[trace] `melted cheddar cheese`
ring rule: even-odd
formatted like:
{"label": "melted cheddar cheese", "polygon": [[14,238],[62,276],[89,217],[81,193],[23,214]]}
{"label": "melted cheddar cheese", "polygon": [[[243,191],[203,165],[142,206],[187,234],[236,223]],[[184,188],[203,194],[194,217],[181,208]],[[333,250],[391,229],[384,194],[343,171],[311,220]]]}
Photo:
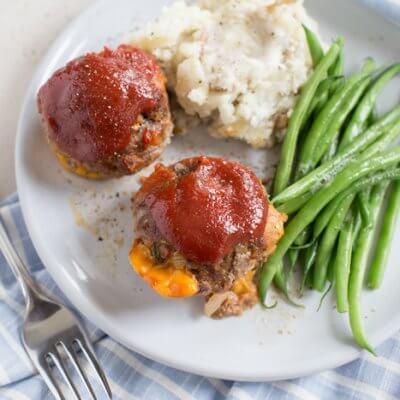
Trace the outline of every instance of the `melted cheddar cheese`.
{"label": "melted cheddar cheese", "polygon": [[179,268],[172,266],[167,266],[157,265],[154,261],[148,248],[142,244],[135,244],[131,251],[129,256],[131,264],[134,269],[156,292],[162,296],[179,298],[190,297],[198,293],[198,284],[192,273],[185,268]]}
{"label": "melted cheddar cheese", "polygon": [[88,169],[82,165],[76,166],[75,167],[70,164],[69,159],[68,157],[63,154],[56,152],[56,155],[59,162],[62,166],[63,168],[70,172],[72,172],[84,178],[91,179],[101,179],[101,177],[99,173],[93,172]]}
{"label": "melted cheddar cheese", "polygon": [[234,284],[232,290],[236,295],[240,296],[254,291],[255,286],[253,281],[255,274],[256,270],[251,270],[244,276],[238,279]]}

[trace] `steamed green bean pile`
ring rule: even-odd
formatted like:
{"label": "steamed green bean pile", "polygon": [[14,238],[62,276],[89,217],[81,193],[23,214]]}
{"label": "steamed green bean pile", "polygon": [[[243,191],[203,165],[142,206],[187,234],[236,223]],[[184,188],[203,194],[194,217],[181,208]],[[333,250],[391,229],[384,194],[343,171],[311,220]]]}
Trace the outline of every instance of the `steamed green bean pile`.
{"label": "steamed green bean pile", "polygon": [[[305,32],[315,70],[302,89],[290,119],[274,183],[272,203],[279,211],[289,214],[289,220],[285,227],[285,233],[273,255],[265,262],[259,273],[258,288],[261,302],[265,304],[269,287],[273,282],[281,290],[289,301],[287,281],[295,265],[300,266],[302,273],[300,293],[307,287],[323,293],[333,287],[338,312],[347,313],[355,341],[363,348],[374,352],[364,331],[361,307],[361,297],[365,279],[370,289],[377,289],[382,283],[396,220],[400,210],[400,146],[395,145],[400,136],[400,105],[382,115],[376,115],[377,98],[384,88],[400,71],[400,63],[379,68],[371,58],[367,59],[359,71],[344,77],[343,68],[344,54],[342,37],[335,41],[325,53],[316,36],[305,27]],[[379,218],[382,213],[383,221],[380,227]],[[379,238],[374,246],[374,237]]]}

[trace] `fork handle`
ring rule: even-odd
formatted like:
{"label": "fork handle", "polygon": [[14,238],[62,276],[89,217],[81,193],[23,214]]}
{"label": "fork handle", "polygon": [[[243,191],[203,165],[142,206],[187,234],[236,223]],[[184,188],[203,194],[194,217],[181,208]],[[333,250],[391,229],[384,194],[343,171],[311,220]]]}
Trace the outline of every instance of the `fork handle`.
{"label": "fork handle", "polygon": [[33,303],[34,299],[40,292],[36,284],[32,279],[28,271],[23,262],[15,250],[12,244],[0,218],[0,249],[2,252],[12,271],[20,285],[25,299],[28,307]]}

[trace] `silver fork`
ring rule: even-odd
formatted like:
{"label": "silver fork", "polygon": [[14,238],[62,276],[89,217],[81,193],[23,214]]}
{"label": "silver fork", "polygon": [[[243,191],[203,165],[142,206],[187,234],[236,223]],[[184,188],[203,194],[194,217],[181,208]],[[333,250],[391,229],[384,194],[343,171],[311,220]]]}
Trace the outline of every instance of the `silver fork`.
{"label": "silver fork", "polygon": [[113,397],[104,373],[100,366],[88,337],[78,320],[70,310],[44,294],[30,276],[25,266],[13,247],[0,219],[0,249],[19,283],[26,301],[26,312],[22,335],[22,343],[30,359],[57,400],[65,400],[60,384],[54,374],[56,368],[65,381],[73,396],[77,400],[82,400],[68,370],[70,366],[74,368],[91,398],[96,400],[95,392],[80,362],[79,352],[82,353],[96,373],[109,399]]}

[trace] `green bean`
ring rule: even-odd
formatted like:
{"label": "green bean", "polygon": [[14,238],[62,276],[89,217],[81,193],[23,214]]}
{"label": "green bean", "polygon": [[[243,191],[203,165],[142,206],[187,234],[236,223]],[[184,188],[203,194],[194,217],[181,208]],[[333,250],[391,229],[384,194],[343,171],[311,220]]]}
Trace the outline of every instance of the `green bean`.
{"label": "green bean", "polygon": [[337,175],[334,178],[330,183],[314,195],[286,226],[285,231],[285,235],[281,238],[275,251],[267,261],[261,268],[258,288],[261,302],[264,303],[266,298],[267,292],[278,266],[282,261],[285,254],[297,237],[315,218],[318,214],[331,200],[349,187],[356,187],[355,183],[363,177],[379,170],[383,170],[400,162],[400,147],[383,152],[366,161],[353,162]]}
{"label": "green bean", "polygon": [[[335,278],[334,273],[334,264],[335,258],[333,257],[332,256],[328,264],[327,276],[327,280],[331,283],[333,283]],[[333,250],[333,254],[336,254],[336,252],[337,242]]]}
{"label": "green bean", "polygon": [[376,99],[379,94],[386,84],[395,76],[400,73],[400,64],[395,64],[382,71],[372,84],[358,105],[343,135],[339,149],[342,149],[346,146],[357,136],[362,132],[366,122],[371,114],[373,115]]}
{"label": "green bean", "polygon": [[[400,125],[394,124],[384,137],[378,140],[359,155],[356,159],[360,161],[367,160],[377,154],[384,150],[400,136]],[[310,192],[306,192],[280,205],[275,205],[278,210],[288,214],[292,214],[299,210],[314,194]],[[326,225],[335,211],[335,207],[339,204],[334,201],[327,206],[317,218],[316,220],[314,232],[318,232],[317,237],[326,226]],[[320,186],[315,185],[313,189],[316,190],[325,183],[321,180]],[[327,164],[332,165],[331,161],[327,161]],[[339,164],[338,171],[342,169]],[[278,200],[274,198],[274,203]],[[348,159],[345,165],[349,163]]]}
{"label": "green bean", "polygon": [[366,150],[362,153],[369,157],[374,154],[376,147],[371,150],[367,147],[373,144],[378,145],[380,139],[387,131],[391,127],[400,124],[400,106],[398,106],[382,117],[372,126],[356,138],[352,143],[330,160],[316,169],[300,180],[287,188],[279,194],[274,197],[273,201],[274,205],[279,205],[296,198],[311,190],[316,191],[336,174],[350,163],[354,155]]}
{"label": "green bean", "polygon": [[290,250],[302,250],[307,249],[313,245],[315,241],[313,240],[308,242],[303,245],[297,245],[295,244],[290,247]]}
{"label": "green bean", "polygon": [[320,43],[317,37],[314,32],[313,32],[308,28],[304,25],[303,25],[308,45],[312,59],[314,67],[316,67],[324,56],[324,52]]}
{"label": "green bean", "polygon": [[[392,169],[391,171],[374,175],[372,180],[367,179],[369,178],[364,178],[366,182],[364,187],[372,187],[377,183],[397,179],[397,172],[400,172],[400,170],[396,172],[396,169]],[[353,210],[353,214],[355,214],[354,220],[353,239],[353,243],[357,239],[361,229],[363,225],[361,216],[359,210],[355,209],[357,210]]]}
{"label": "green bean", "polygon": [[298,250],[296,249],[290,249],[287,254],[290,270],[292,270],[296,264],[298,257]]}
{"label": "green bean", "polygon": [[357,194],[357,202],[361,217],[364,225],[368,225],[370,220],[369,210],[368,203],[369,194],[365,191],[362,191]]}
{"label": "green bean", "polygon": [[308,289],[312,290],[312,279],[313,273],[313,269],[312,267],[308,275],[306,280],[306,284],[305,284]]}
{"label": "green bean", "polygon": [[310,118],[313,113],[317,114],[326,103],[333,91],[341,85],[344,81],[344,77],[329,77],[320,83],[320,84],[310,105],[307,111],[304,119],[302,125],[302,129],[305,129],[305,127],[310,120]]}
{"label": "green bean", "polygon": [[337,135],[331,143],[327,152],[324,154],[322,159],[321,162],[324,163],[328,161],[334,157],[337,151],[339,142],[339,138]]}
{"label": "green bean", "polygon": [[389,128],[386,132],[383,137],[382,137],[373,144],[363,151],[359,156],[359,160],[367,160],[376,154],[386,149],[391,145],[392,145],[395,140],[397,140],[400,134],[400,124],[395,123],[391,128]]}
{"label": "green bean", "polygon": [[306,244],[308,239],[309,239],[311,235],[311,231],[307,229],[303,231],[295,241],[295,244],[298,245],[302,245]]}
{"label": "green bean", "polygon": [[270,260],[264,263],[261,268],[258,281],[258,291],[261,304],[265,304],[268,290],[277,273],[279,270],[279,263],[282,263],[282,259],[280,260],[273,260],[276,262],[273,264],[271,264]]}
{"label": "green bean", "polygon": [[387,182],[375,186],[371,193],[369,205],[370,205],[371,224],[361,229],[354,252],[349,280],[348,293],[349,315],[350,323],[354,338],[359,345],[374,354],[375,354],[365,335],[364,330],[360,307],[360,300],[363,283],[368,261],[369,253],[372,243],[374,235],[374,230],[373,228],[376,224],[382,204],[387,186]]}
{"label": "green bean", "polygon": [[[355,219],[353,231],[353,244],[355,243],[360,231],[362,226],[363,226],[362,221],[362,219],[359,212],[357,212],[355,216]],[[393,179],[398,179],[395,175],[392,175],[392,178],[385,178],[380,180],[378,179],[373,182],[368,183],[368,185],[373,186],[374,183]],[[382,175],[380,174],[376,175],[375,174],[375,179],[378,175]],[[393,173],[394,169],[389,173]]]}
{"label": "green bean", "polygon": [[317,90],[313,99],[312,100],[308,109],[306,112],[305,117],[303,122],[303,126],[304,126],[311,116],[316,108],[318,107],[321,102],[326,102],[329,96],[330,90],[330,85],[332,84],[333,78],[327,78],[323,81],[322,81]]}
{"label": "green bean", "polygon": [[[358,156],[357,160],[366,160],[378,153],[384,150],[400,136],[400,125],[394,125],[387,133],[385,136],[377,141]],[[312,196],[312,193],[308,192],[289,200],[281,205],[276,205],[276,208],[281,212],[292,214],[299,210]],[[335,211],[335,208],[338,204],[336,199],[326,207],[316,219],[314,231],[314,236],[318,236],[325,228],[331,217]]]}
{"label": "green bean", "polygon": [[[332,216],[335,212],[339,204],[342,199],[344,194],[342,194],[335,199],[330,203],[324,209],[318,216],[314,224],[314,238],[318,237],[326,227]],[[361,155],[360,159],[365,160],[377,153],[384,150],[391,143],[397,138],[400,133],[400,127],[394,127],[385,137],[385,138],[374,145],[368,150]],[[299,209],[295,206],[295,201],[291,200],[283,206],[278,206],[278,209],[285,208],[289,208],[291,214]],[[305,204],[307,196],[309,199],[310,195],[309,194],[299,196],[302,200],[303,204]]]}
{"label": "green bean", "polygon": [[364,62],[361,69],[361,73],[364,73],[365,75],[365,76],[371,73],[376,70],[376,64],[375,60],[371,57],[368,57]]}
{"label": "green bean", "polygon": [[350,195],[342,200],[342,201],[328,225],[322,237],[315,262],[313,282],[313,288],[319,291],[323,291],[324,289],[327,277],[328,261],[330,260],[333,250],[335,244],[341,228],[352,203],[354,199],[354,195]]}
{"label": "green bean", "polygon": [[374,124],[376,122],[377,118],[377,116],[376,107],[374,107],[368,117],[365,125],[361,127],[361,132],[365,130],[365,128],[370,126]]}
{"label": "green bean", "polygon": [[[400,171],[400,169],[396,168],[393,168],[386,171],[380,172],[363,178],[358,181],[351,187],[345,190],[341,193],[323,210],[318,217],[322,216],[323,218],[318,228],[314,222],[314,228],[313,237],[312,241],[315,241],[326,227],[332,217],[336,211],[339,205],[343,200],[344,198],[352,193],[358,193],[359,191],[367,189],[378,183],[382,181],[397,180],[398,171]],[[327,216],[322,214],[327,211]]]}
{"label": "green bean", "polygon": [[[344,76],[339,75],[341,76],[332,77],[333,81],[330,87],[329,95],[332,96],[339,90],[342,88],[346,81],[344,77]],[[328,77],[327,79],[329,79]],[[320,109],[319,111],[321,111]]]}
{"label": "green bean", "polygon": [[[307,118],[308,119],[315,109],[316,114],[322,109],[329,97],[331,95],[343,85],[344,81],[344,77],[336,77],[334,78],[328,78],[323,81],[320,85],[318,89],[317,93],[311,105]],[[299,254],[299,248],[288,250],[288,259],[290,267],[290,274],[292,273],[297,261]],[[296,245],[300,245],[300,247],[306,242],[308,237],[311,230],[304,231],[305,237],[301,237],[301,234],[296,241]],[[299,206],[299,202],[303,202],[301,203],[304,204],[309,200],[310,196],[306,195],[304,200],[300,199],[296,199],[295,206],[297,210]],[[330,151],[332,155],[336,152],[337,142],[335,140],[335,146],[331,145]],[[288,208],[280,211],[285,212],[289,214],[291,205],[288,203]]]}
{"label": "green bean", "polygon": [[392,184],[391,192],[390,192],[387,204],[387,208],[384,215],[381,229],[376,247],[374,256],[368,277],[368,287],[375,290],[381,286],[389,255],[391,242],[396,225],[400,208],[400,182],[397,181]]}
{"label": "green bean", "polygon": [[[326,151],[321,160],[322,165],[334,157],[337,153],[339,145],[339,139],[340,139],[339,135],[335,135],[329,146],[328,150]],[[342,89],[339,86],[338,90]]]}
{"label": "green bean", "polygon": [[344,64],[344,53],[343,48],[342,48],[335,62],[330,68],[328,71],[328,75],[331,76],[339,76],[343,74]]}
{"label": "green bean", "polygon": [[292,199],[280,205],[275,206],[279,212],[288,214],[289,215],[297,211],[312,197],[312,193],[306,192],[308,193],[303,194],[297,198]]}
{"label": "green bean", "polygon": [[282,292],[285,294],[288,294],[287,280],[285,275],[284,270],[283,263],[282,263],[276,273],[274,277],[274,283],[277,288]]}
{"label": "green bean", "polygon": [[340,108],[336,114],[332,116],[331,120],[329,125],[321,137],[312,155],[311,161],[313,166],[319,162],[328,149],[333,140],[339,136],[340,129],[355,106],[361,97],[371,80],[371,77],[366,77],[357,84],[354,88],[343,100]]}
{"label": "green bean", "polygon": [[336,287],[336,299],[337,309],[340,314],[348,311],[348,283],[349,279],[353,244],[353,234],[354,224],[352,216],[350,212],[351,217],[347,219],[340,233],[337,251],[335,258],[334,268]]}
{"label": "green bean", "polygon": [[375,68],[375,63],[371,60],[369,60],[364,68],[359,72],[350,77],[346,82],[342,90],[336,92],[329,100],[321,112],[319,113],[312,126],[301,149],[298,168],[301,177],[305,175],[317,164],[313,160],[313,156],[314,156],[321,138],[325,135],[325,133],[330,126],[333,119],[337,119],[341,114],[340,111],[344,103],[348,97],[353,91],[356,85],[364,78],[370,74],[372,69]]}
{"label": "green bean", "polygon": [[399,170],[395,169],[391,169],[359,180],[350,188],[344,191],[331,202],[320,214],[314,224],[313,239],[311,240],[315,241],[324,230],[328,224],[330,220],[336,211],[339,205],[345,197],[352,193],[355,193],[368,188],[382,181],[391,180],[397,179],[397,175]]}
{"label": "green bean", "polygon": [[339,38],[331,47],[328,52],[319,63],[314,72],[303,87],[301,94],[294,108],[284,140],[281,155],[276,174],[274,185],[274,194],[276,195],[286,188],[289,182],[293,168],[294,160],[295,162],[296,147],[301,125],[308,108],[320,83],[326,76],[328,68],[332,65],[338,54],[342,45],[343,40]]}
{"label": "green bean", "polygon": [[307,242],[311,235],[311,229],[306,228],[302,233],[301,233],[295,241],[293,246],[292,247],[288,252],[288,258],[291,265],[290,272],[291,274],[293,271],[294,265],[296,264],[299,254],[299,250],[307,248],[312,245],[308,243]]}
{"label": "green bean", "polygon": [[363,178],[354,183],[353,185],[345,190],[336,197],[333,201],[329,203],[330,211],[328,214],[328,218],[325,219],[325,223],[321,224],[320,228],[314,231],[313,238],[310,243],[304,246],[306,248],[310,247],[315,242],[318,237],[326,227],[334,214],[339,212],[337,209],[340,203],[347,197],[353,193],[356,193],[378,183],[382,181],[389,180],[398,179],[400,173],[400,169],[393,168],[389,170],[374,174]]}
{"label": "green bean", "polygon": [[291,297],[289,293],[287,279],[284,272],[283,267],[279,268],[275,275],[274,279],[274,283],[278,289],[282,292],[287,302],[292,305],[299,308],[304,308],[304,306],[300,304],[295,302]]}
{"label": "green bean", "polygon": [[313,237],[316,238],[323,232],[326,227],[339,206],[343,199],[344,198],[339,196],[329,203],[321,212],[316,219],[314,223],[313,230]]}
{"label": "green bean", "polygon": [[[322,306],[325,299],[331,290],[333,286],[333,280],[331,280],[329,285],[328,287],[321,297],[317,310],[318,311],[320,310]],[[330,261],[330,265],[332,264]]]}
{"label": "green bean", "polygon": [[[331,159],[336,155],[339,145],[339,136],[336,136],[334,140],[332,142],[328,150],[324,155],[321,162],[324,163]],[[337,89],[340,90],[340,87]]]}
{"label": "green bean", "polygon": [[300,293],[302,294],[311,270],[314,264],[317,253],[319,243],[316,241],[305,252],[305,260],[302,280],[300,288]]}

